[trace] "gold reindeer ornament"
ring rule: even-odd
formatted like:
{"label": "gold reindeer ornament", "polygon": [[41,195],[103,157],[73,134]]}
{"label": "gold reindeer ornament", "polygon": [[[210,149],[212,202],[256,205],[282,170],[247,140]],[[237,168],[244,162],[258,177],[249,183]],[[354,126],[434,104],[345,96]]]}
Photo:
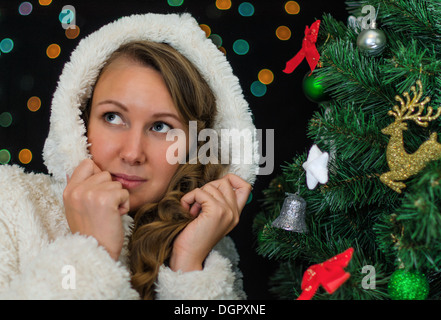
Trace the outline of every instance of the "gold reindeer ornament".
{"label": "gold reindeer ornament", "polygon": [[387,127],[381,130],[382,133],[391,136],[387,147],[386,156],[390,171],[382,174],[379,179],[390,188],[399,193],[407,186],[401,181],[405,180],[421,171],[430,161],[436,160],[441,158],[441,144],[437,142],[437,132],[431,134],[429,139],[422,143],[416,152],[409,154],[404,150],[403,135],[403,131],[407,130],[407,125],[406,120],[411,120],[423,127],[427,127],[429,122],[438,118],[441,114],[441,108],[436,109],[436,114],[432,116],[433,112],[433,108],[428,106],[426,115],[422,116],[426,104],[430,101],[430,97],[426,97],[423,101],[420,102],[423,92],[421,80],[417,80],[418,92],[415,86],[410,87],[414,97],[412,99],[407,91],[402,94],[405,99],[397,95],[394,99],[400,102],[400,106],[396,105],[387,113],[394,117],[395,121]]}

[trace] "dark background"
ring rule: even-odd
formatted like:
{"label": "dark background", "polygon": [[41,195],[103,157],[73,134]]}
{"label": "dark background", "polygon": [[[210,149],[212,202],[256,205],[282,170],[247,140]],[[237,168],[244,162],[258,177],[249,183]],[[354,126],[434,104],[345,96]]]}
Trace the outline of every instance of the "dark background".
{"label": "dark background", "polygon": [[[167,0],[129,0],[125,1],[93,0],[54,0],[49,6],[41,6],[37,0],[28,1],[33,5],[32,13],[26,16],[19,15],[18,8],[23,1],[0,0],[0,39],[11,38],[15,43],[11,53],[0,53],[0,113],[9,112],[14,119],[9,127],[0,127],[0,149],[8,149],[12,157],[9,164],[17,164],[29,171],[46,173],[41,154],[48,131],[51,99],[64,64],[69,58],[71,52],[82,38],[108,23],[126,15],[151,12],[164,13],[189,12],[202,24],[210,25],[212,32],[222,37],[226,55],[242,85],[245,97],[253,111],[256,129],[275,129],[275,157],[274,172],[270,175],[258,176],[253,192],[253,201],[245,207],[240,224],[231,234],[235,241],[241,258],[240,267],[244,275],[244,286],[249,299],[273,299],[268,290],[268,279],[277,266],[277,262],[264,259],[256,253],[256,237],[252,232],[253,219],[260,208],[259,199],[263,199],[262,191],[280,171],[280,166],[289,161],[297,154],[309,150],[312,143],[306,137],[307,121],[317,108],[316,104],[306,99],[302,89],[302,78],[310,70],[305,60],[291,75],[282,73],[286,62],[300,50],[305,28],[326,13],[330,13],[339,20],[347,21],[344,0],[323,1],[313,0],[297,0],[301,11],[295,15],[288,14],[284,8],[286,0],[247,0],[256,8],[252,17],[244,17],[239,14],[238,7],[244,0],[233,0],[230,10],[220,11],[215,6],[215,0],[185,0],[179,8],[168,5]],[[59,20],[59,15],[64,5],[73,5],[76,11],[76,24],[81,28],[79,37],[72,40],[67,38]],[[258,71],[265,68],[274,72],[274,81],[268,85],[266,95],[256,98],[250,91],[250,85],[257,80]],[[245,39],[251,45],[247,55],[237,55],[231,47],[236,39]],[[286,41],[280,41],[275,34],[276,28],[282,25],[289,27],[293,35]],[[61,45],[61,55],[55,59],[48,59],[46,49],[52,42]],[[19,151],[24,148],[30,149],[33,155],[32,161],[24,166],[18,159]],[[27,102],[31,96],[38,96],[42,102],[41,108],[35,112],[28,111]]]}

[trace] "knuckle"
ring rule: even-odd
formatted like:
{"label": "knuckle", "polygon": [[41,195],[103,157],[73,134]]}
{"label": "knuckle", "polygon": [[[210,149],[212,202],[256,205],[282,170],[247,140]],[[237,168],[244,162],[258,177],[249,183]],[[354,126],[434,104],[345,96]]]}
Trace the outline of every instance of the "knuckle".
{"label": "knuckle", "polygon": [[81,199],[81,192],[77,189],[79,188],[73,188],[72,190],[67,188],[66,188],[63,194],[63,196],[65,200],[76,201],[80,201]]}
{"label": "knuckle", "polygon": [[232,224],[235,226],[239,223],[240,219],[238,214],[235,214],[233,218]]}
{"label": "knuckle", "polygon": [[106,193],[100,192],[96,193],[91,191],[89,192],[88,193],[88,199],[90,200],[94,200],[95,198],[96,203],[101,207],[105,206],[108,202],[108,197]]}
{"label": "knuckle", "polygon": [[111,176],[110,172],[106,171],[103,171],[98,174],[101,175],[103,178],[104,179],[108,181],[111,181],[112,180],[112,176]]}

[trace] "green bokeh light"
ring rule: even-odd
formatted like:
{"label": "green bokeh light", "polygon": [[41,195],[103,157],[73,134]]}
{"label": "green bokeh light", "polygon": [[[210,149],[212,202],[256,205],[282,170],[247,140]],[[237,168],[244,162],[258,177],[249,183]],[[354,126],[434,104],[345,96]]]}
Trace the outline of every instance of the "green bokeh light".
{"label": "green bokeh light", "polygon": [[222,46],[223,41],[222,37],[217,34],[211,34],[209,37],[218,48]]}
{"label": "green bokeh light", "polygon": [[180,6],[183,4],[184,0],[167,0],[167,3],[171,6],[175,6],[173,7]]}
{"label": "green bokeh light", "polygon": [[250,48],[250,47],[247,41],[242,39],[238,39],[240,40],[236,40],[233,44],[233,50],[236,54],[240,55],[244,55],[248,53]]}
{"label": "green bokeh light", "polygon": [[10,126],[12,123],[12,119],[13,121],[12,115],[8,112],[4,112],[0,114],[0,126],[5,128]]}
{"label": "green bokeh light", "polygon": [[0,164],[8,164],[11,159],[11,155],[9,151],[5,149],[1,149],[0,152]]}
{"label": "green bokeh light", "polygon": [[4,53],[8,53],[12,51],[14,46],[14,44],[13,40],[9,38],[4,38],[0,43],[0,51],[2,51]]}
{"label": "green bokeh light", "polygon": [[239,5],[238,10],[240,14],[241,15],[245,17],[249,17],[253,15],[255,10],[253,5],[250,3],[248,2],[244,2]]}
{"label": "green bokeh light", "polygon": [[257,97],[261,97],[265,95],[267,91],[267,86],[259,81],[254,81],[251,85],[250,89],[252,94]]}

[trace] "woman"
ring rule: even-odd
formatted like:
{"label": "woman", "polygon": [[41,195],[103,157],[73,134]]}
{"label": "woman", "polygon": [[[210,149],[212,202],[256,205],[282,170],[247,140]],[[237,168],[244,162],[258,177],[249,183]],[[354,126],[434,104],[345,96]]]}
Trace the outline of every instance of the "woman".
{"label": "woman", "polygon": [[[203,33],[189,15],[161,15],[149,14],[124,18],[104,27],[81,42],[64,68],[52,103],[51,126],[44,150],[44,159],[51,176],[26,174],[18,167],[0,167],[0,182],[2,186],[0,217],[0,285],[2,297],[25,298],[97,298],[220,299],[244,298],[237,267],[238,257],[230,239],[221,240],[237,223],[240,212],[244,206],[257,170],[254,164],[227,165],[227,170],[236,174],[222,175],[220,165],[189,165],[171,164],[165,161],[165,154],[172,143],[165,138],[168,131],[178,128],[188,133],[188,121],[198,120],[198,131],[205,127],[222,128],[253,128],[247,106],[241,95],[239,86],[224,57]],[[132,234],[130,216],[134,216],[135,221]],[[194,141],[188,140],[185,148],[191,148]]]}

